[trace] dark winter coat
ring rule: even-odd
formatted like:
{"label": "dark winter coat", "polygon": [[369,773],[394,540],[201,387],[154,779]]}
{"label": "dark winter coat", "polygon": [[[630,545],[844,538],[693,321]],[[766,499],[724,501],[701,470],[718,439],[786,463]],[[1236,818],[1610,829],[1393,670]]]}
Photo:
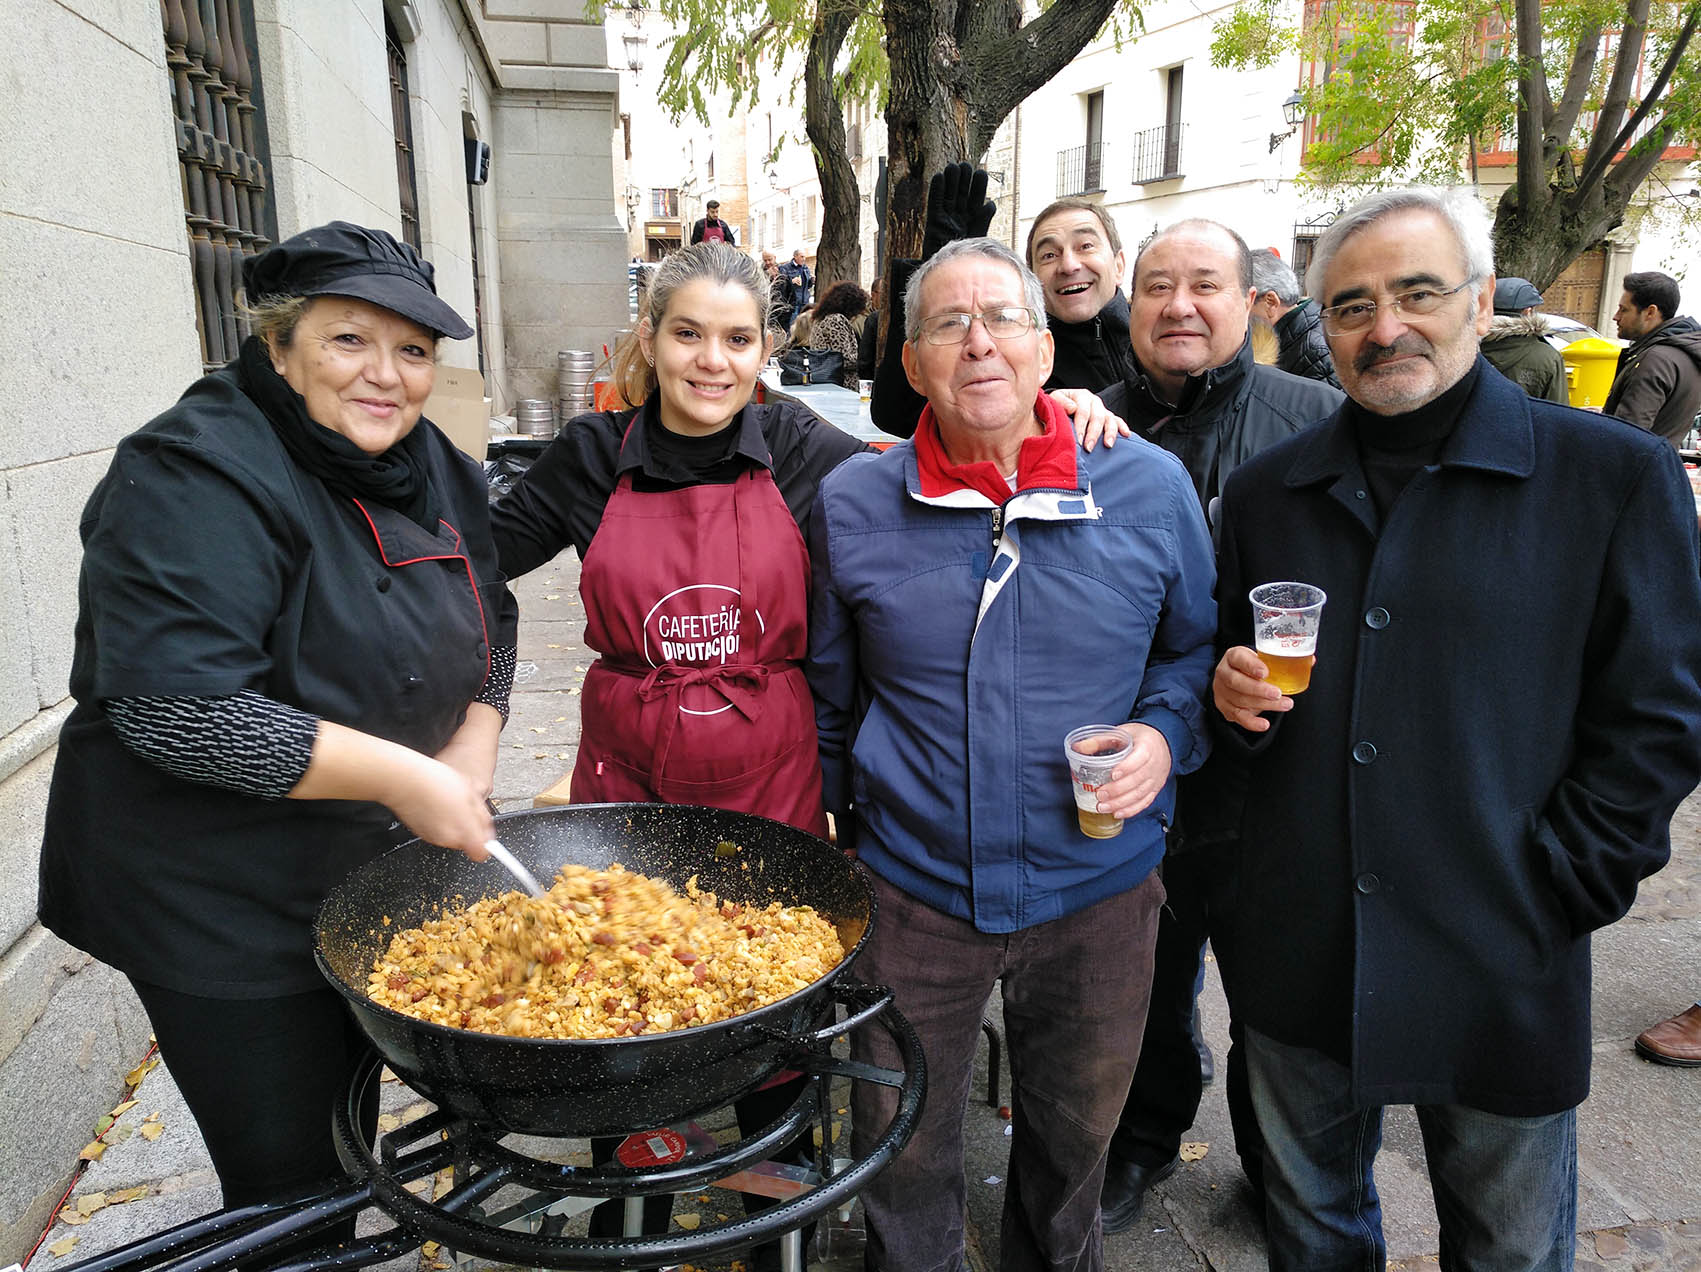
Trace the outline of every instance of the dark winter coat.
{"label": "dark winter coat", "polygon": [[1226,484],[1221,532],[1219,645],[1250,645],[1248,588],[1264,580],[1301,579],[1328,592],[1311,687],[1262,735],[1218,723],[1218,748],[1234,747],[1251,757],[1237,904],[1220,938],[1237,1016],[1249,1027],[1285,1044],[1321,1049],[1350,1065],[1355,1103],[1457,1103],[1505,1115],[1542,1115],[1575,1106],[1589,1093],[1591,932],[1624,914],[1643,879],[1669,858],[1668,820],[1701,775],[1701,570],[1692,492],[1672,449],[1597,415],[1532,399],[1479,360],[1479,378],[1437,463],[1416,473],[1379,526],[1353,427],[1342,414],[1246,463]]}
{"label": "dark winter coat", "polygon": [[1526,317],[1519,315],[1497,315],[1482,340],[1481,349],[1483,356],[1503,374],[1524,389],[1533,398],[1540,398],[1560,404],[1569,404],[1566,370],[1560,353],[1544,337],[1549,328],[1546,319],[1537,314]]}
{"label": "dark winter coat", "polygon": [[1306,297],[1275,321],[1274,325],[1279,345],[1276,368],[1297,376],[1322,381],[1337,388],[1341,387],[1333,367],[1332,356],[1322,329],[1320,311],[1312,300]]}
{"label": "dark winter coat", "polygon": [[1691,318],[1679,315],[1630,345],[1619,356],[1615,378],[1603,410],[1608,413],[1667,439],[1675,447],[1683,441],[1701,407],[1701,325]]}
{"label": "dark winter coat", "polygon": [[1331,414],[1344,399],[1339,390],[1255,362],[1249,338],[1230,362],[1189,379],[1178,407],[1164,402],[1136,360],[1134,376],[1103,391],[1106,408],[1126,420],[1132,429],[1179,457],[1192,478],[1199,500],[1214,528],[1216,520],[1212,506],[1229,474],[1252,456]]}

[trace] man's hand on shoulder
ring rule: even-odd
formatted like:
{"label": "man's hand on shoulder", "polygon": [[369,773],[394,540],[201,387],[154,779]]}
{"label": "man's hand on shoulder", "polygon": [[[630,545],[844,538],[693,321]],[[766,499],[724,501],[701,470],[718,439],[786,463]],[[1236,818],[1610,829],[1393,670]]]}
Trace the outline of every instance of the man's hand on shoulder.
{"label": "man's hand on shoulder", "polygon": [[1091,452],[1102,439],[1105,449],[1112,448],[1118,438],[1131,436],[1131,430],[1125,421],[1111,412],[1097,395],[1085,389],[1058,389],[1049,392],[1072,418],[1072,423],[1078,444],[1086,451]]}

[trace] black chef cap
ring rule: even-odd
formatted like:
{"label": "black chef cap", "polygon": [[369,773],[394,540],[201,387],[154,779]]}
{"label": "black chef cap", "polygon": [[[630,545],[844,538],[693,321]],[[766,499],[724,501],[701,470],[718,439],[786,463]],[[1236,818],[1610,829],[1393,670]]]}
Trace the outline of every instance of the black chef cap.
{"label": "black chef cap", "polygon": [[249,300],[268,295],[293,296],[339,295],[353,297],[387,308],[442,336],[460,340],[474,335],[473,329],[435,292],[433,267],[410,246],[385,233],[338,220],[303,232],[243,261],[243,280]]}

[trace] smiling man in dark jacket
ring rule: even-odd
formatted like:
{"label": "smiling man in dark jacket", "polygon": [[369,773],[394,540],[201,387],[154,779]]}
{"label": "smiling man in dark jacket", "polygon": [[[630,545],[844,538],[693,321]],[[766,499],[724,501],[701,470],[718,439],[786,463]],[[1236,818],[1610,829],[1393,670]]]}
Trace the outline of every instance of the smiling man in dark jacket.
{"label": "smiling man in dark jacket", "polygon": [[[1027,245],[1029,267],[1040,280],[1048,328],[1054,339],[1055,361],[1043,387],[1049,392],[1080,389],[1097,394],[1135,372],[1128,335],[1129,304],[1120,287],[1126,264],[1116,223],[1100,206],[1085,199],[1065,198],[1048,205],[1036,218]],[[986,234],[996,208],[986,197],[987,173],[964,162],[948,166],[930,180],[922,256],[915,260],[894,260],[889,295],[892,308],[885,354],[876,373],[871,406],[873,423],[894,436],[911,437],[925,401],[908,381],[902,365],[905,287],[917,268],[950,241]]]}
{"label": "smiling man in dark jacket", "polygon": [[[1321,426],[1257,456],[1229,479],[1222,501],[1219,661],[1213,684],[1221,748],[1247,758],[1240,897],[1232,922],[1231,990],[1245,1029],[1254,1108],[1265,1135],[1266,1214],[1271,1272],[1382,1266],[1386,1256],[1374,1170],[1385,1104],[1415,1104],[1445,1249],[1461,1269],[1571,1269],[1576,1231],[1576,1107],[1589,1092],[1591,931],[1617,919],[1669,855],[1668,821],[1701,776],[1701,569],[1692,496],[1677,456],[1664,443],[1596,415],[1530,398],[1479,356],[1494,285],[1489,213],[1470,191],[1414,188],[1374,194],[1340,215],[1320,239],[1310,278],[1349,402]],[[1248,587],[1287,578],[1327,592],[1311,685],[1296,699],[1271,687],[1252,645]]]}
{"label": "smiling man in dark jacket", "polygon": [[[1338,389],[1254,362],[1247,331],[1256,291],[1251,254],[1238,234],[1214,221],[1189,220],[1164,228],[1142,249],[1134,264],[1130,329],[1133,374],[1104,393],[1105,407],[1125,419],[1131,429],[1182,459],[1201,505],[1210,514],[1227,477],[1239,464],[1330,414],[1343,399]],[[1235,775],[1215,758],[1182,782],[1163,873],[1170,901],[1160,917],[1152,995],[1139,1062],[1110,1150],[1101,1204],[1106,1232],[1124,1231],[1138,1219],[1147,1189],[1177,1169],[1181,1138],[1194,1121],[1202,1094],[1201,1058],[1195,1033],[1195,989],[1212,918],[1233,886]],[[1259,1180],[1259,1146],[1238,1045],[1239,1027],[1232,1024],[1227,1086],[1237,1151],[1253,1184]]]}

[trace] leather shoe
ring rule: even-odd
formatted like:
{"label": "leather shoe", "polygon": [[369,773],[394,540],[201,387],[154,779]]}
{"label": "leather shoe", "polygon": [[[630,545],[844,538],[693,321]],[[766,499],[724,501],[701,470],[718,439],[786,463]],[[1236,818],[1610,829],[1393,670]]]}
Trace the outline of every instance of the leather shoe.
{"label": "leather shoe", "polygon": [[1112,1159],[1107,1162],[1106,1174],[1101,1196],[1102,1227],[1105,1234],[1113,1234],[1126,1230],[1138,1220],[1148,1188],[1172,1175],[1178,1167],[1180,1159],[1178,1155],[1155,1167]]}
{"label": "leather shoe", "polygon": [[1638,1036],[1635,1042],[1636,1051],[1650,1061],[1661,1064],[1685,1067],[1701,1067],[1701,1004],[1697,1004],[1678,1015],[1652,1027]]}

